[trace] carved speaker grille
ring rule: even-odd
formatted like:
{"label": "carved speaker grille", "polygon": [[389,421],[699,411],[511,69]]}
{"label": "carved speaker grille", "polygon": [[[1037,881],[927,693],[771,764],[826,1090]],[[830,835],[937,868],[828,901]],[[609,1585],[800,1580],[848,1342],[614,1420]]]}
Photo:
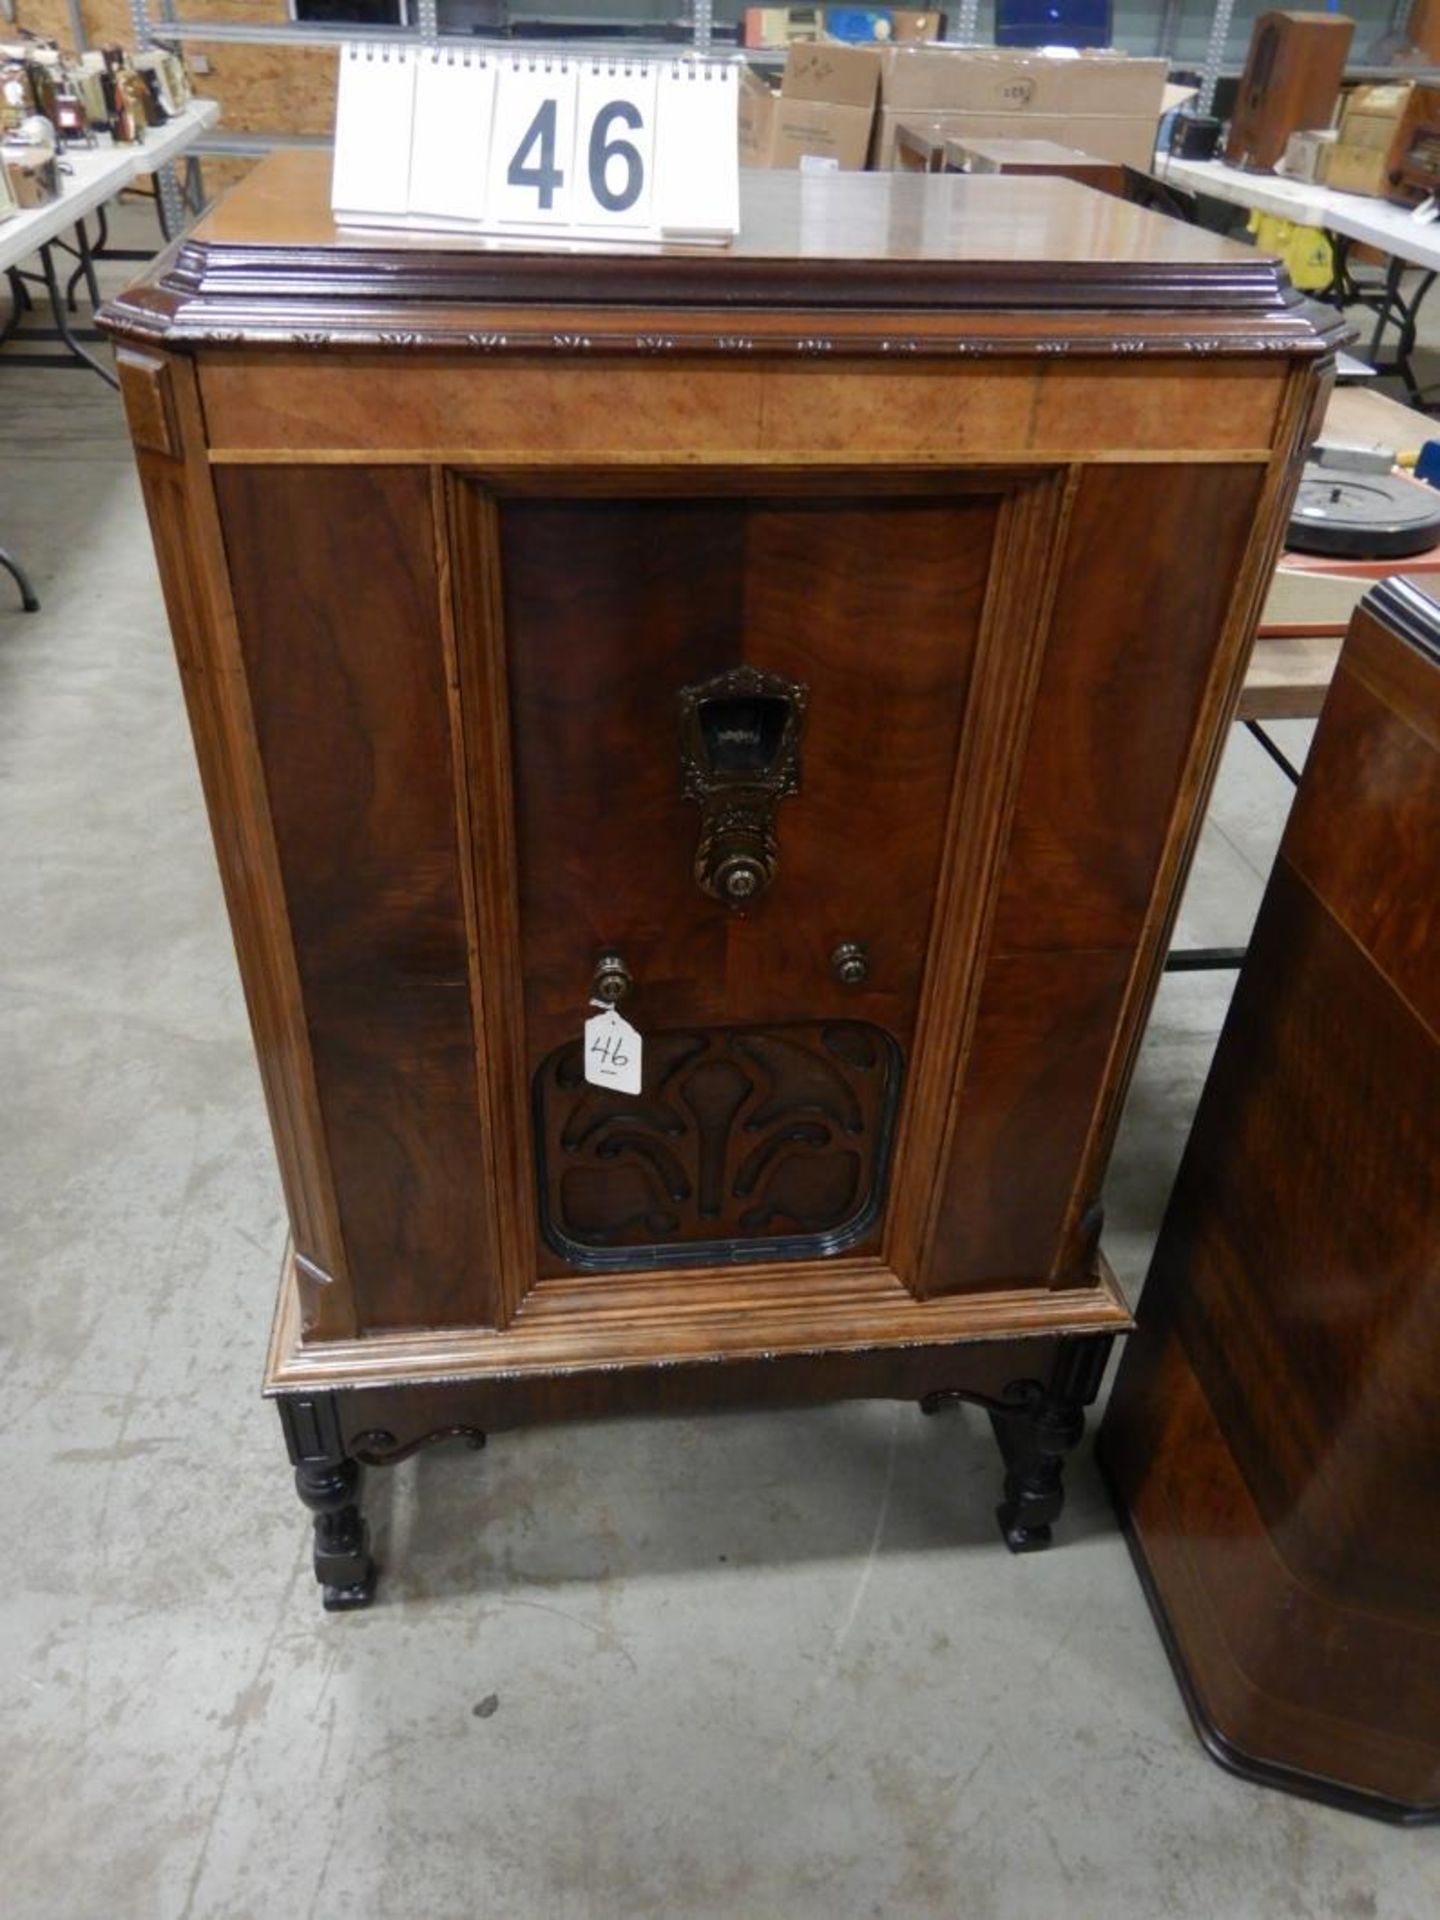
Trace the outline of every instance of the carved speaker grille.
{"label": "carved speaker grille", "polygon": [[578,1267],[637,1266],[816,1255],[838,1251],[859,1239],[876,1220],[881,1205],[901,1075],[900,1050],[888,1034],[866,1022],[818,1023],[646,1034],[642,1095],[624,1097],[584,1082],[579,1041],[544,1059],[534,1080],[541,1221],[548,1242]]}

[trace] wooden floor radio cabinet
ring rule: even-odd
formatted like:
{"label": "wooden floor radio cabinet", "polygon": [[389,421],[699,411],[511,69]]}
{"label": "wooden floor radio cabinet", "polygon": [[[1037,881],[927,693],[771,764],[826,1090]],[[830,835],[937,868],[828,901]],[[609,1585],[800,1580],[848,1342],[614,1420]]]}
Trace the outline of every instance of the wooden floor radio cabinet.
{"label": "wooden floor radio cabinet", "polygon": [[[1061,1465],[1128,1311],[1099,1253],[1101,1182],[1121,1100],[1336,332],[1289,291],[1272,260],[1061,180],[751,174],[734,248],[543,255],[430,236],[336,233],[323,155],[275,155],[109,312],[293,1225],[267,1374],[315,1530],[327,1606],[363,1605],[373,1591],[359,1474],[434,1439],[583,1414],[868,1396],[972,1400],[991,1410],[1007,1464],[1000,1523],[1012,1548],[1044,1545],[1061,1500]],[[644,1042],[639,1093],[590,1084],[581,1037],[593,1002],[615,1004]]]}

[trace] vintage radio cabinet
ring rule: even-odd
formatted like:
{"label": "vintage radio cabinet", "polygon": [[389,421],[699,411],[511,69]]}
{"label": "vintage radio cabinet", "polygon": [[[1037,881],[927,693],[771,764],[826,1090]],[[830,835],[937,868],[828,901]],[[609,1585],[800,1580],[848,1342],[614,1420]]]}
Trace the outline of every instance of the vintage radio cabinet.
{"label": "vintage radio cabinet", "polygon": [[1292,132],[1329,128],[1335,112],[1355,23],[1339,13],[1280,11],[1265,12],[1256,20],[1236,98],[1224,155],[1228,163],[1254,171],[1272,171],[1284,152]]}
{"label": "vintage radio cabinet", "polygon": [[[868,1395],[971,1399],[991,1409],[1008,1464],[1001,1522],[1011,1547],[1043,1545],[1060,1504],[1061,1465],[1127,1310],[1098,1252],[1100,1186],[1119,1105],[1336,332],[1291,295],[1272,261],[1065,181],[761,174],[745,178],[743,235],[733,249],[551,255],[332,230],[323,155],[269,160],[109,313],[280,1157],[293,1234],[267,1373],[316,1533],[327,1605],[363,1605],[374,1581],[358,1504],[360,1470],[438,1438],[581,1413]],[[615,998],[644,1039],[644,1087],[635,1098],[586,1085],[580,1035],[593,998]]]}

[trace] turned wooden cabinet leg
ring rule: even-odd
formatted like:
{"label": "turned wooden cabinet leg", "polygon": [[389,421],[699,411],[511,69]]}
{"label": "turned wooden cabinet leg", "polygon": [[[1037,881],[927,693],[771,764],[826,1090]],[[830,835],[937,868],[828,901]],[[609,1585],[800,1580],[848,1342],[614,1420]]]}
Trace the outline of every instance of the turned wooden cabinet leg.
{"label": "turned wooden cabinet leg", "polygon": [[1096,1397],[1112,1343],[1110,1336],[1063,1341],[1048,1385],[1033,1384],[1024,1404],[1012,1408],[990,1408],[990,1417],[1006,1467],[1003,1498],[996,1512],[1002,1535],[1012,1553],[1047,1549],[1064,1504],[1064,1461],[1084,1433],[1084,1410]]}
{"label": "turned wooden cabinet leg", "polygon": [[1048,1548],[1064,1503],[1063,1461],[1084,1433],[1084,1410],[1097,1395],[1114,1337],[1105,1335],[1062,1339],[1048,1378],[1018,1379],[1009,1384],[999,1400],[962,1388],[932,1392],[920,1400],[921,1411],[933,1415],[952,1403],[968,1401],[983,1407],[989,1414],[1005,1463],[1004,1495],[996,1514],[1006,1543],[1014,1553]]}
{"label": "turned wooden cabinet leg", "polygon": [[352,1610],[371,1604],[377,1571],[369,1550],[368,1527],[359,1508],[363,1469],[345,1452],[334,1395],[282,1395],[277,1402],[300,1498],[314,1516],[314,1567],[326,1611]]}
{"label": "turned wooden cabinet leg", "polygon": [[1077,1443],[1083,1432],[1084,1416],[1077,1408],[1041,1402],[1034,1410],[1021,1413],[991,1411],[991,1421],[1005,1464],[1004,1494],[996,1514],[1004,1540],[1013,1553],[1035,1551],[1051,1546],[1053,1525],[1064,1507],[1063,1457]]}

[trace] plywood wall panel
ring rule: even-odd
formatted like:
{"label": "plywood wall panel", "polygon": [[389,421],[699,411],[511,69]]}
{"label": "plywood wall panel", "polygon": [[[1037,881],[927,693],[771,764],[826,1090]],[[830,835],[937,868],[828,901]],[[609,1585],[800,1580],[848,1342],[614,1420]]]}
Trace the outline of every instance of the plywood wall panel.
{"label": "plywood wall panel", "polygon": [[[333,131],[338,49],[287,46],[239,45],[227,42],[187,41],[185,50],[193,68],[197,54],[209,69],[195,74],[197,91],[221,103],[223,129],[233,132],[295,132],[328,136]],[[188,20],[213,19],[230,24],[262,24],[288,20],[287,0],[186,0],[182,11]],[[135,42],[127,0],[80,0],[89,45]],[[17,25],[71,47],[73,39],[66,0],[18,0]],[[230,184],[248,169],[248,163],[233,163],[215,170],[211,189]]]}

